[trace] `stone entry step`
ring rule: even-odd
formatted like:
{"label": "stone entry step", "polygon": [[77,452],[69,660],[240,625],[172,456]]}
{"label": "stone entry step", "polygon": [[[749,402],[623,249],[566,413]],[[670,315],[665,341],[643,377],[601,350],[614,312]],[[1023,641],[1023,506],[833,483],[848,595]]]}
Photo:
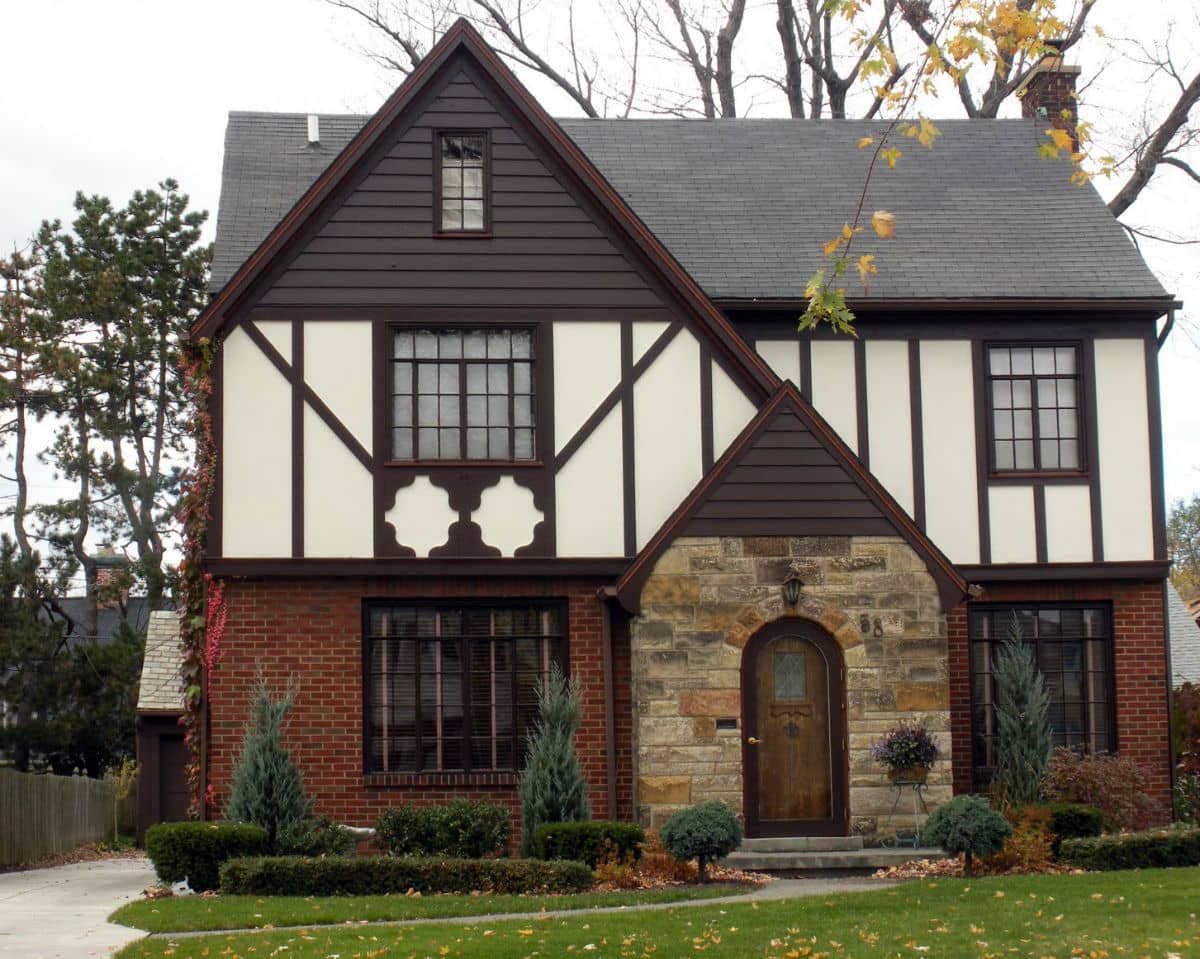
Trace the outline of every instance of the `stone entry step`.
{"label": "stone entry step", "polygon": [[743,853],[841,851],[860,850],[864,847],[862,836],[798,836],[796,837],[769,837],[744,839],[737,852]]}
{"label": "stone entry step", "polygon": [[939,848],[908,847],[867,848],[835,850],[781,851],[770,852],[738,850],[721,861],[724,865],[748,871],[791,874],[839,871],[850,872],[871,871],[920,859],[942,859],[945,855]]}

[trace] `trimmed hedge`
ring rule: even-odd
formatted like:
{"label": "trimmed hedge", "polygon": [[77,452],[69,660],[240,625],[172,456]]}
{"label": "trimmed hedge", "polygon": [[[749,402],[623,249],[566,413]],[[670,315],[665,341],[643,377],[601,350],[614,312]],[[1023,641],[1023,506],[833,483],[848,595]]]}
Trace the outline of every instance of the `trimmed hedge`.
{"label": "trimmed hedge", "polygon": [[506,849],[511,833],[511,812],[506,808],[486,802],[458,799],[444,805],[418,807],[404,804],[385,811],[376,823],[377,842],[381,849],[394,856],[428,855],[468,859],[480,858]]}
{"label": "trimmed hedge", "polygon": [[194,891],[206,891],[218,888],[219,867],[227,860],[236,857],[261,855],[267,851],[268,841],[267,831],[258,826],[240,823],[177,822],[156,824],[148,829],[145,838],[146,851],[160,880],[166,884],[186,880]]}
{"label": "trimmed hedge", "polygon": [[394,857],[330,858],[263,857],[233,859],[223,864],[220,874],[221,893],[233,895],[375,895],[404,892],[467,894],[474,892],[505,894],[546,893],[580,893],[592,887],[592,872],[584,863],[519,859],[450,859],[434,857]]}
{"label": "trimmed hedge", "polygon": [[1061,845],[1060,859],[1077,867],[1093,871],[1150,868],[1184,867],[1200,865],[1200,828],[1191,827],[1064,840]]}
{"label": "trimmed hedge", "polygon": [[640,857],[640,845],[645,839],[644,829],[636,823],[594,820],[562,823],[547,823],[540,826],[535,833],[535,846],[537,858],[547,860],[559,859],[584,862],[594,869],[601,858],[612,854],[622,861],[630,854],[635,858]]}
{"label": "trimmed hedge", "polygon": [[1074,803],[1057,803],[1048,805],[1049,819],[1048,827],[1053,836],[1052,851],[1055,858],[1059,857],[1062,841],[1069,839],[1098,837],[1103,833],[1104,812],[1096,807]]}

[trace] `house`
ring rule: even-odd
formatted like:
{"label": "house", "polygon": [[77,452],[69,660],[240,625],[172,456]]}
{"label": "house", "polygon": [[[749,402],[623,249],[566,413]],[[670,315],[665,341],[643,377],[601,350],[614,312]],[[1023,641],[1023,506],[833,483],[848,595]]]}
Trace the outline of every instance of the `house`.
{"label": "house", "polygon": [[1189,607],[1173,584],[1167,583],[1167,611],[1172,685],[1177,687],[1185,683],[1200,684],[1200,626],[1192,615]]}
{"label": "house", "polygon": [[172,610],[156,610],[149,615],[136,711],[136,755],[140,770],[137,786],[137,840],[140,846],[149,827],[160,822],[182,821],[188,818],[189,797],[186,770],[190,755],[180,721],[184,713],[184,685],[182,677],[182,650],[180,632],[180,613]]}
{"label": "house", "polygon": [[[1164,520],[1156,322],[1176,308],[1091,187],[1071,186],[1067,164],[1037,157],[1045,126],[1037,120],[943,122],[936,147],[875,176],[867,201],[898,215],[898,239],[861,242],[881,266],[866,295],[854,295],[858,338],[795,329],[823,243],[852,215],[868,162],[856,145],[878,122],[552,120],[469,25],[457,23],[374,117],[232,113],[228,125],[212,299],[192,335],[218,339],[214,400],[219,470],[205,569],[225,585],[226,629],[208,689],[205,786],[224,802],[256,673],[300,684],[289,739],[320,811],[361,826],[392,804],[468,795],[512,804],[537,686],[557,662],[581,680],[584,715],[578,743],[596,817],[635,817],[652,825],[683,804],[722,799],[744,816],[749,836],[878,835],[895,797],[868,747],[896,720],[924,718],[945,749],[925,793],[930,803],[987,785],[996,746],[990,655],[1015,613],[1047,679],[1056,744],[1124,752],[1147,766],[1152,795],[1169,796]],[[1074,81],[1072,70],[1049,61],[1027,91],[1031,117]]]}

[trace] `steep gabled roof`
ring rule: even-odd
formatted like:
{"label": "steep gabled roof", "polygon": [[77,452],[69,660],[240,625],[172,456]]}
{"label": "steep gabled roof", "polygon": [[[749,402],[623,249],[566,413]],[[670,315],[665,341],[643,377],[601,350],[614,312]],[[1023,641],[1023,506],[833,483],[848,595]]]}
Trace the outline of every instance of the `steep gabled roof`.
{"label": "steep gabled roof", "polygon": [[407,107],[441,74],[454,57],[465,55],[477,66],[544,147],[560,158],[577,186],[595,201],[642,258],[647,267],[664,282],[688,316],[765,397],[778,384],[778,378],[733,330],[724,316],[553,119],[542,108],[468,22],[460,18],[376,114],[365,123],[220,290],[192,328],[192,337],[210,336],[217,332],[255,281],[285,253],[289,241],[309,222],[334,206],[338,187],[361,174],[380,140],[404,121]]}
{"label": "steep gabled roof", "polygon": [[[877,252],[880,270],[867,296],[851,284],[856,305],[911,299],[1162,300],[1163,310],[1171,301],[1093,187],[1071,185],[1066,164],[1037,157],[1044,125],[1030,120],[939,120],[941,135],[931,151],[912,146],[895,169],[879,171],[872,180],[867,203],[897,213],[899,227],[895,241],[880,241],[865,235],[855,242],[859,252]],[[818,120],[620,120],[568,119],[557,124],[711,298],[718,300],[802,299],[806,280],[821,266],[822,245],[840,230],[863,185],[868,152],[855,147],[861,136],[879,134],[880,124],[868,121]],[[372,118],[350,115],[320,116],[322,147],[306,148],[304,114],[232,113],[228,122],[213,283],[221,286],[321,174],[330,160]]]}
{"label": "steep gabled roof", "polygon": [[938,548],[926,536],[790,382],[783,383],[719,461],[643,549],[617,583],[616,594],[623,607],[634,613],[639,609],[641,588],[661,554],[680,536],[743,535],[811,536],[834,535],[894,535],[902,537],[923,560],[936,582],[945,611],[954,607],[967,595],[967,583]]}

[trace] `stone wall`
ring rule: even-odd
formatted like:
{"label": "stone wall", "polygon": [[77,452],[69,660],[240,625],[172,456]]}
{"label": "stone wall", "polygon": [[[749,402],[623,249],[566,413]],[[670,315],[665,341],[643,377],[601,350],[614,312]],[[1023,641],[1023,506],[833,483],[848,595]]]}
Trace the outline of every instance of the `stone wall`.
{"label": "stone wall", "polygon": [[[951,796],[950,692],[946,622],[934,582],[920,558],[899,537],[695,537],[678,539],[660,558],[641,593],[641,615],[631,623],[636,809],[641,822],[652,827],[683,805],[715,799],[742,813],[741,651],[762,625],[790,616],[813,620],[833,636],[843,651],[846,666],[851,831],[870,837],[912,824],[911,813],[887,822],[893,798],[884,769],[870,758],[869,746],[897,721],[923,718],[938,737],[943,758],[931,770],[927,795],[930,806]],[[789,569],[796,569],[805,584],[796,607],[785,607],[780,586]],[[718,720],[737,718],[737,729],[718,729]],[[900,809],[912,810],[907,795]]]}

